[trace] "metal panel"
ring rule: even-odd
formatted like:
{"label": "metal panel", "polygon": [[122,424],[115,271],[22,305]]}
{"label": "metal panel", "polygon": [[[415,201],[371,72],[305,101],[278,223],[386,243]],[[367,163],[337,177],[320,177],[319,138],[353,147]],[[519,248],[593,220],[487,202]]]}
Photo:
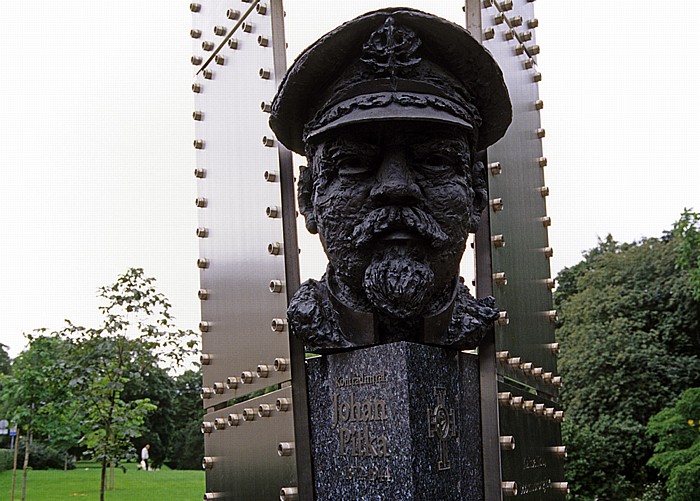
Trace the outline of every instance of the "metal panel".
{"label": "metal panel", "polygon": [[[299,285],[291,153],[276,142],[267,124],[269,105],[286,68],[282,0],[207,0],[189,5],[193,13],[193,62],[196,72],[194,84],[197,199],[200,245],[200,288],[203,348],[203,398],[208,411],[205,424],[230,413],[231,399],[246,399],[253,392],[268,387],[288,386],[293,373],[295,382],[294,394],[299,412],[287,411],[283,418],[269,419],[225,433],[217,432],[206,435],[205,452],[214,466],[207,469],[207,488],[211,499],[279,499],[281,487],[297,486],[296,457],[302,458],[301,464],[310,464],[307,432],[298,441],[300,454],[278,458],[276,447],[279,440],[294,442],[294,420],[298,418],[297,428],[303,431],[308,420],[302,348],[295,346],[292,354],[286,320],[287,299]],[[234,408],[249,408],[265,397],[239,402]],[[310,484],[310,471],[303,467],[302,485]],[[299,484],[300,498],[305,500],[304,487]],[[292,388],[285,388],[286,398],[291,398]],[[275,447],[268,450],[274,436]]]}
{"label": "metal panel", "polygon": [[[207,491],[213,499],[226,499],[240,501],[253,501],[279,499],[281,488],[295,485],[296,479],[294,455],[282,456],[278,453],[279,443],[294,443],[291,406],[287,411],[276,411],[276,401],[281,398],[291,402],[291,388],[288,387],[206,415],[205,421],[209,427],[218,424],[224,428],[214,430],[205,434],[207,473]],[[270,406],[269,415],[259,414],[260,405]],[[252,416],[252,420],[244,420],[244,410],[247,417]]]}

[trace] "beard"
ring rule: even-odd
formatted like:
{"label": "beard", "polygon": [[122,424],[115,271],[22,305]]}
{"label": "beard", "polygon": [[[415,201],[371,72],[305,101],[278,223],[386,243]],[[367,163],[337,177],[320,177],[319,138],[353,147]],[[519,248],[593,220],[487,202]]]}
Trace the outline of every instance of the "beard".
{"label": "beard", "polygon": [[435,275],[427,261],[405,246],[388,248],[375,254],[370,264],[365,271],[363,282],[364,291],[373,308],[379,312],[395,318],[409,318],[419,316],[427,307],[433,287]]}

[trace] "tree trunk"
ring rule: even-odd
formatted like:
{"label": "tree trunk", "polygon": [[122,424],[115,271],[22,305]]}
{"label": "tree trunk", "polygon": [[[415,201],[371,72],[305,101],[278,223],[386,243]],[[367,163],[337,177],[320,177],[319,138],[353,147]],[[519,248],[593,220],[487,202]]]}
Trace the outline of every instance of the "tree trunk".
{"label": "tree trunk", "polygon": [[12,480],[11,497],[11,501],[14,501],[17,467],[19,446],[19,442],[20,438],[19,433],[19,426],[16,424],[15,431],[14,456],[13,461],[13,473]]}
{"label": "tree trunk", "polygon": [[26,491],[27,477],[30,449],[32,439],[31,430],[31,426],[29,426],[27,430],[24,459],[23,468],[23,481],[22,486],[21,501],[25,501],[26,497]]}
{"label": "tree trunk", "polygon": [[104,501],[105,488],[106,476],[106,446],[105,449],[105,457],[102,458],[101,463],[101,474],[100,495],[100,501]]}
{"label": "tree trunk", "polygon": [[109,489],[107,490],[114,490],[114,461],[110,462],[110,470],[109,485]]}

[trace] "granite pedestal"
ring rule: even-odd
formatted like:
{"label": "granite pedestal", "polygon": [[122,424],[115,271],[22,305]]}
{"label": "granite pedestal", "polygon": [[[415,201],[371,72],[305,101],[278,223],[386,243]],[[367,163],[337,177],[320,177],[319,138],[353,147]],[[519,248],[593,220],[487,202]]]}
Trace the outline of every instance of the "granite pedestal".
{"label": "granite pedestal", "polygon": [[400,342],[310,359],[307,367],[315,493],[316,500],[457,500],[482,501],[483,495],[478,356],[431,346]]}

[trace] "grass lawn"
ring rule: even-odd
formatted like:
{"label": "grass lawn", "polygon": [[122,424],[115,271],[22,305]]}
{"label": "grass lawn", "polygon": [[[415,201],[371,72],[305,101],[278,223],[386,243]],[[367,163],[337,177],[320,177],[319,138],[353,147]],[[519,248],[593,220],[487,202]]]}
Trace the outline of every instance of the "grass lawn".
{"label": "grass lawn", "polygon": [[[110,501],[201,501],[205,488],[205,475],[203,471],[170,470],[166,467],[158,471],[137,471],[135,462],[127,465],[127,472],[123,473],[121,469],[114,469],[114,490],[105,492],[105,500]],[[32,470],[28,471],[26,501],[59,501],[74,500],[99,501],[100,468],[97,463],[79,462],[74,470],[65,471],[57,470]],[[0,472],[0,499],[10,499],[12,475],[12,471]],[[15,492],[15,500],[21,500],[22,471],[18,471]]]}

